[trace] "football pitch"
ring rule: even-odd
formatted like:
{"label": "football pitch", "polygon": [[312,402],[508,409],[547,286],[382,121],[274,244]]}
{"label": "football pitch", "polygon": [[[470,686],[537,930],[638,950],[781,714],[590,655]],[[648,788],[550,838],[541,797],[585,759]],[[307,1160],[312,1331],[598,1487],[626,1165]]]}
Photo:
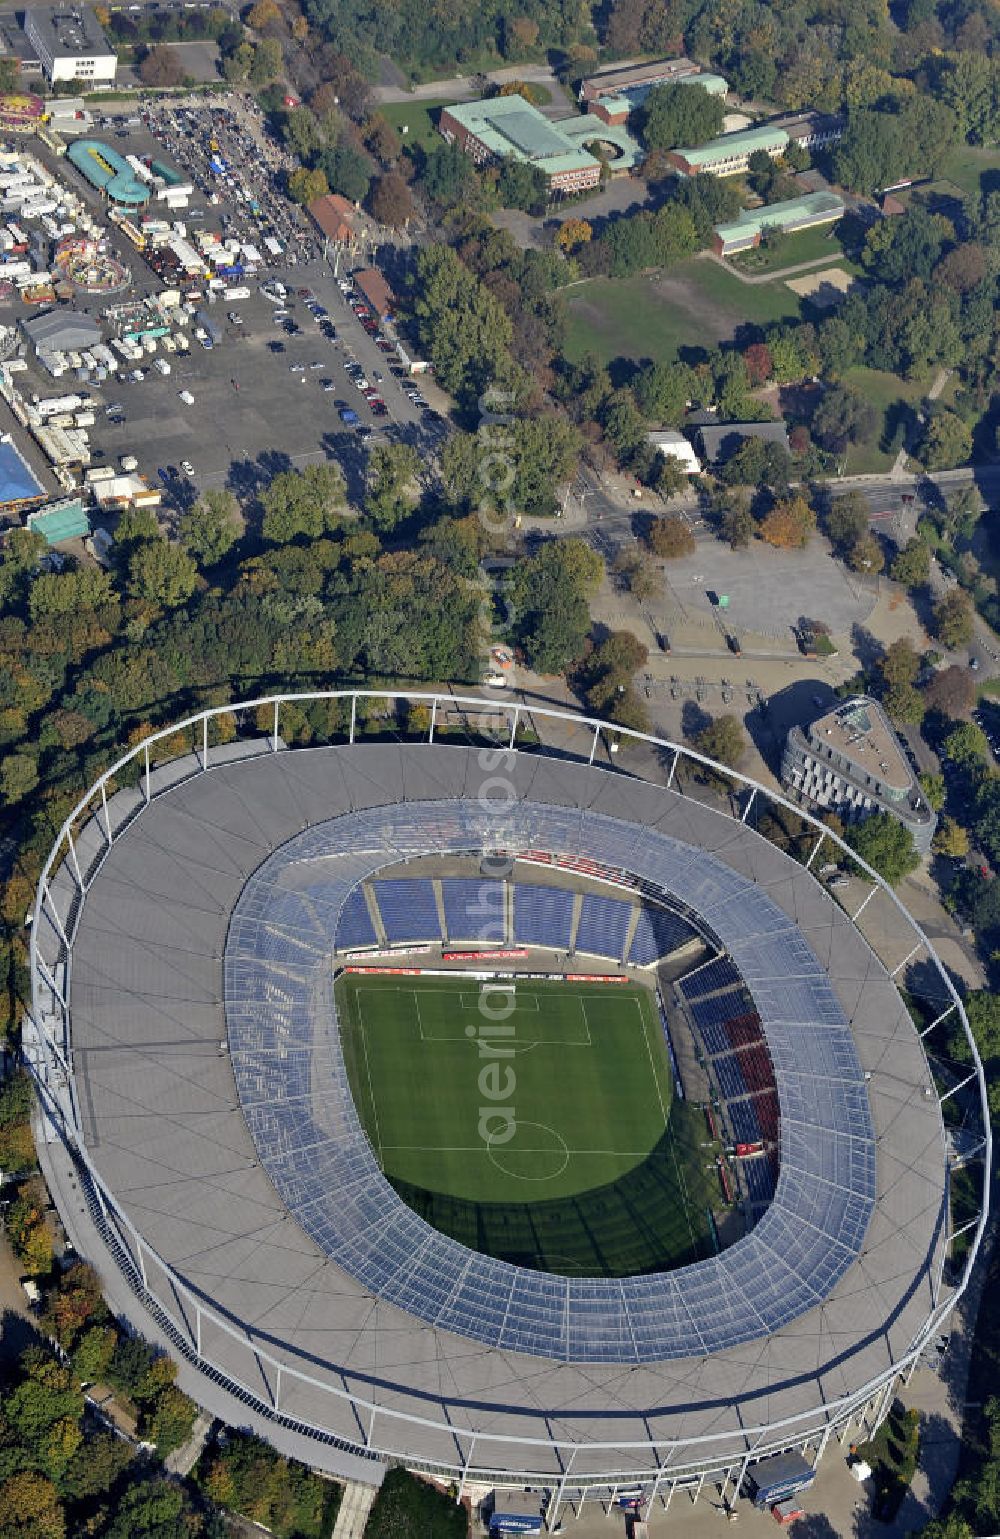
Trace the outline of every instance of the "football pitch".
{"label": "football pitch", "polygon": [[480,1251],[548,1271],[607,1277],[674,1266],[713,1253],[709,1206],[718,1193],[704,1117],[676,1095],[654,997],[642,986],[518,980],[513,991],[464,976],[408,978],[343,974],[335,986],[343,1050],[354,1101],[381,1168],[401,1196],[435,1227]]}

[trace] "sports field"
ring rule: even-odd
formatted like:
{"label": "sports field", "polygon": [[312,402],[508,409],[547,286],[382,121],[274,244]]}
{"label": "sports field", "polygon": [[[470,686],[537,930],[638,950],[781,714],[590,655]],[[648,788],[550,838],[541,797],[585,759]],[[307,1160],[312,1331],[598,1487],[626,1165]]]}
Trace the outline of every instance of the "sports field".
{"label": "sports field", "polygon": [[345,1062],[359,1115],[385,1174],[406,1201],[438,1228],[481,1251],[548,1270],[585,1275],[620,1275],[681,1264],[713,1250],[708,1205],[718,1194],[703,1115],[675,1096],[667,1052],[652,994],[641,986],[519,980],[513,995],[467,977],[396,978],[342,974],[336,988]]}

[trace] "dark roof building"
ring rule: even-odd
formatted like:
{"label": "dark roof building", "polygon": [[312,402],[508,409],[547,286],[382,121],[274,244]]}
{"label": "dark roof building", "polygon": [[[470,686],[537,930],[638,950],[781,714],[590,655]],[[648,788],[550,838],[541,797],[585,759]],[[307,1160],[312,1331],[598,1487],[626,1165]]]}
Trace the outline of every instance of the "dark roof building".
{"label": "dark roof building", "polygon": [[787,427],[783,420],[775,422],[725,423],[709,426],[701,426],[698,431],[698,438],[703,458],[710,465],[726,462],[748,438],[757,438],[780,444],[785,450],[789,449]]}
{"label": "dark roof building", "polygon": [[110,83],[114,81],[117,67],[117,56],[106,38],[94,12],[88,5],[68,4],[63,6],[29,8],[25,13],[24,27],[27,38],[36,47],[44,74],[54,83],[78,79],[94,83]]}
{"label": "dark roof building", "polygon": [[91,316],[72,310],[52,310],[21,321],[22,329],[38,352],[81,351],[92,347],[101,340],[101,327]]}

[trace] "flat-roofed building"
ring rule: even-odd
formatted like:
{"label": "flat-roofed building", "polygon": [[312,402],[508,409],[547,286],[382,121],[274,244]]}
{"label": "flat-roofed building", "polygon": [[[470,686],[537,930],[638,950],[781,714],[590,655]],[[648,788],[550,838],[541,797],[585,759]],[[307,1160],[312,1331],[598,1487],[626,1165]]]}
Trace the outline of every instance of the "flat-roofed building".
{"label": "flat-roofed building", "polygon": [[550,191],[578,192],[599,186],[601,163],[522,97],[514,95],[449,106],[442,109],[438,130],[448,142],[454,142],[479,165],[511,158],[535,166],[543,173]]}
{"label": "flat-roofed building", "polygon": [[685,436],[676,430],[655,430],[647,433],[647,441],[664,456],[675,459],[686,474],[699,474],[702,467],[694,448]]}
{"label": "flat-roofed building", "polygon": [[918,853],[927,854],[938,822],[882,706],[870,697],[858,696],[838,703],[808,724],[792,727],[787,736],[781,764],[781,781],[814,807],[836,812],[844,821],[857,822],[877,811],[891,813],[909,830]]}
{"label": "flat-roofed building", "polygon": [[798,113],[785,115],[769,121],[767,127],[783,130],[788,136],[790,142],[807,149],[820,148],[838,141],[842,137],[844,126],[844,119],[837,115],[812,111],[804,111]]}
{"label": "flat-roofed building", "polygon": [[579,99],[585,103],[596,101],[602,97],[611,96],[642,86],[648,89],[654,85],[674,83],[678,80],[699,75],[702,71],[699,65],[684,56],[651,61],[637,66],[612,68],[582,80],[579,91]]}
{"label": "flat-roofed building", "polygon": [[846,212],[846,206],[841,198],[829,191],[819,191],[752,210],[743,210],[735,221],[714,226],[713,247],[718,255],[729,255],[759,245],[766,229],[790,233],[835,222]]}
{"label": "flat-roofed building", "polygon": [[686,176],[707,173],[722,176],[741,174],[747,171],[751,155],[762,150],[774,159],[781,155],[790,143],[786,130],[766,125],[759,126],[719,137],[699,147],[677,148],[668,152],[667,159],[674,168]]}
{"label": "flat-roofed building", "polygon": [[114,82],[117,66],[117,57],[107,40],[93,10],[86,5],[67,5],[62,7],[45,7],[31,8],[26,11],[24,25],[26,35],[37,50],[43,72],[54,83],[77,79],[97,84]]}

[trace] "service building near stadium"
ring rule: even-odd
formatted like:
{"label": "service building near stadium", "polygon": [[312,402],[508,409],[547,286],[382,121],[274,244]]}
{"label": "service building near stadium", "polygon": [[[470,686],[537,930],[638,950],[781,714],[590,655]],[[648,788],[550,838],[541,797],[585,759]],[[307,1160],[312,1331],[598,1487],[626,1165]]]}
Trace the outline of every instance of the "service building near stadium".
{"label": "service building near stadium", "polygon": [[[42,1092],[42,1163],[71,1239],[100,1272],[113,1309],[177,1358],[180,1385],[210,1411],[321,1469],[376,1483],[390,1461],[453,1483],[460,1498],[497,1488],[531,1488],[552,1527],[569,1507],[630,1492],[667,1507],[679,1490],[745,1501],[766,1458],[793,1454],[802,1487],[832,1440],[861,1439],[884,1419],[896,1389],[939,1336],[972,1271],[986,1220],[990,1138],[982,1070],[956,991],[925,936],[873,871],[852,886],[846,910],[819,877],[844,852],[836,836],[774,792],[676,745],[558,711],[463,697],[346,692],[274,698],[202,713],[139,744],[92,787],[62,829],[40,881],[31,934],[33,1004],[24,1047]],[[385,1177],[346,1072],[333,979],[349,966],[465,972],[469,979],[590,976],[644,981],[657,994],[673,1072],[701,1084],[733,1200],[717,1250],[679,1268],[626,1275],[558,1275],[471,1248],[425,1222]],[[486,934],[462,896],[475,878],[499,887],[499,927]],[[281,728],[325,701],[327,742],[292,749]]]}

